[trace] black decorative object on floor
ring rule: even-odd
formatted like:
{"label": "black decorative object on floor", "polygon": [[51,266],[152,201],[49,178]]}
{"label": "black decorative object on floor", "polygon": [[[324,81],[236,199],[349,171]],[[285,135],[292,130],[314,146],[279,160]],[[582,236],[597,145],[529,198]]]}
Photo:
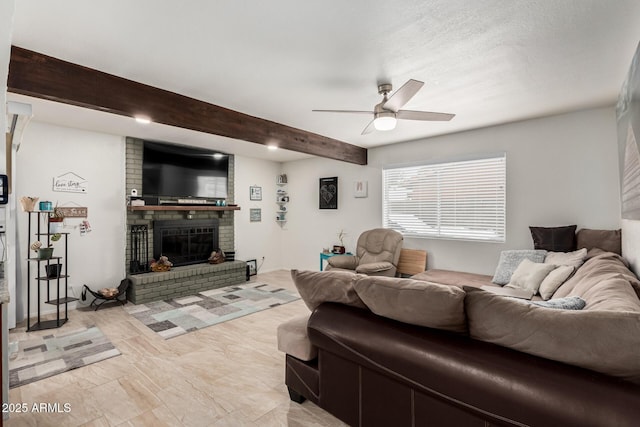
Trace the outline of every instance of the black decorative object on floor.
{"label": "black decorative object on floor", "polygon": [[[97,292],[92,291],[86,284],[83,287],[82,293],[81,297],[82,301],[86,301],[87,290],[94,298],[90,305],[91,306],[95,306],[95,311],[107,302],[115,301],[119,302],[123,305],[127,304],[126,293],[131,281],[130,279],[126,278],[120,282],[120,284],[117,289],[104,288]],[[95,304],[97,300],[99,303]]]}

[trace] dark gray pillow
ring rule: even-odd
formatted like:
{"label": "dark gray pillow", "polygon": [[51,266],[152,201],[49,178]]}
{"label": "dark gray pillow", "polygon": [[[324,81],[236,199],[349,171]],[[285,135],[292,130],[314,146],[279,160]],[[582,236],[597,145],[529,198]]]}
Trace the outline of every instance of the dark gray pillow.
{"label": "dark gray pillow", "polygon": [[555,252],[570,252],[576,250],[576,225],[568,225],[570,226],[554,227],[529,227],[532,237],[534,245],[534,249],[540,249]]}
{"label": "dark gray pillow", "polygon": [[540,263],[544,262],[547,251],[543,250],[507,250],[501,252],[500,259],[493,278],[491,282],[501,285],[505,285],[509,283],[512,275],[522,260],[527,259],[533,262]]}
{"label": "dark gray pillow", "polygon": [[595,248],[603,249],[602,250],[615,253],[621,255],[621,229],[613,230],[604,230],[582,229],[577,232],[577,248],[585,248],[588,250]]}

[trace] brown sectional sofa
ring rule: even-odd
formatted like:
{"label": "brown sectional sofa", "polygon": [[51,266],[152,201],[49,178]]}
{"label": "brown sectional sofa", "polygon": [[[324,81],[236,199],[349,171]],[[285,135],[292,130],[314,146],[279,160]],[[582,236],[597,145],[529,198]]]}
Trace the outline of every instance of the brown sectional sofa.
{"label": "brown sectional sofa", "polygon": [[[586,301],[586,307],[580,311],[557,310],[535,306],[527,302],[492,294],[473,287],[458,288],[469,283],[479,286],[490,276],[457,276],[450,272],[437,271],[417,277],[434,281],[438,275],[452,286],[407,279],[377,278],[356,275],[332,278],[330,273],[292,272],[300,293],[313,311],[305,327],[305,319],[298,319],[297,340],[309,344],[301,352],[283,343],[281,349],[286,352],[286,381],[292,400],[300,402],[307,398],[350,425],[367,426],[480,426],[497,425],[520,426],[636,426],[640,421],[640,283],[628,269],[621,256],[594,250],[589,259],[553,296],[577,295]],[[449,299],[450,310],[456,311],[449,324],[435,326],[434,319],[421,315],[443,305],[441,298]],[[391,309],[399,301],[408,309],[399,317]],[[396,280],[399,297],[393,297],[390,282]],[[458,309],[464,317],[463,331],[459,330]],[[373,304],[371,298],[386,299],[390,304]],[[440,293],[434,299],[428,296],[434,288]],[[423,288],[425,297],[422,302],[418,291]],[[448,294],[442,288],[453,288],[457,290]],[[307,299],[312,293],[312,305]]]}

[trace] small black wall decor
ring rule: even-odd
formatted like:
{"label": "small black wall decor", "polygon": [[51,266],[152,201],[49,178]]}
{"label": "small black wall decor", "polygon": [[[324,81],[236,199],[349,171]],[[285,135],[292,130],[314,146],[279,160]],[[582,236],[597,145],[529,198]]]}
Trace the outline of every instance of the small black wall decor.
{"label": "small black wall decor", "polygon": [[338,209],[338,177],[331,177],[327,178],[319,178],[319,209]]}

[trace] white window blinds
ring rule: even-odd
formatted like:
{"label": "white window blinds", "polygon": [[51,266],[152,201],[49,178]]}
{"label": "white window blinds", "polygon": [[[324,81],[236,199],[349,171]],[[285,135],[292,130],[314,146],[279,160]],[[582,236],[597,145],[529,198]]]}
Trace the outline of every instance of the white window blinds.
{"label": "white window blinds", "polygon": [[383,217],[384,227],[396,230],[409,237],[445,238],[505,242],[506,202],[506,156],[502,154],[496,157],[473,160],[384,169],[383,174]]}

